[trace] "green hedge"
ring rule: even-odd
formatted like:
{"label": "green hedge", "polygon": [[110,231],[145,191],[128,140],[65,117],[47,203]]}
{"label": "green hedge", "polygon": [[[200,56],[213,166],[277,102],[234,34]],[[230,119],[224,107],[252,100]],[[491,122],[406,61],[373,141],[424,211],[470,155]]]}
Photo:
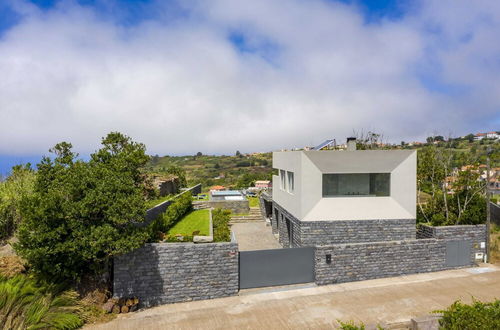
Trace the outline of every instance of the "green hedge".
{"label": "green hedge", "polygon": [[443,318],[439,321],[441,329],[466,329],[470,330],[481,329],[500,329],[500,300],[496,300],[490,303],[485,303],[474,300],[470,306],[459,301],[454,302],[448,309],[441,311],[436,311],[443,314]]}
{"label": "green hedge", "polygon": [[231,238],[230,239],[230,234],[229,223],[231,216],[231,211],[223,209],[216,209],[212,211],[213,234],[214,242],[229,242]]}
{"label": "green hedge", "polygon": [[192,210],[192,196],[190,191],[184,193],[177,197],[171,205],[166,209],[168,210],[156,218],[150,226],[151,238],[154,241],[159,239],[160,233],[166,233],[170,229],[189,212]]}

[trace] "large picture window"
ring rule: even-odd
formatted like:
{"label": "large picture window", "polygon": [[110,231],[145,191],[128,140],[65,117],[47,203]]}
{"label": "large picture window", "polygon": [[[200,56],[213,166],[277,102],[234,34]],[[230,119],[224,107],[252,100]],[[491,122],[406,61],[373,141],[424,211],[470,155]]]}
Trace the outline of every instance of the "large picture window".
{"label": "large picture window", "polygon": [[363,196],[369,197],[390,196],[390,173],[358,173],[354,174],[323,174],[323,184],[322,182],[323,197],[339,197],[346,196],[350,197]]}

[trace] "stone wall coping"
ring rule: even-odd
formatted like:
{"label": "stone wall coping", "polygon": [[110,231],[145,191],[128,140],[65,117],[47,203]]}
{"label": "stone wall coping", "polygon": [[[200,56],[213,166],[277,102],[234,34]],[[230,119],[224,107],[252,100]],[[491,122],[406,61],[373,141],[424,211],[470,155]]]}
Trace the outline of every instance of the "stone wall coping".
{"label": "stone wall coping", "polygon": [[431,243],[439,241],[444,241],[447,239],[429,238],[422,239],[403,240],[391,241],[384,241],[368,242],[350,243],[346,243],[330,245],[323,245],[317,246],[314,248],[319,249],[340,248],[344,248],[354,246],[360,246],[367,245],[374,246],[381,245],[379,246],[386,245],[399,245],[411,243],[416,243],[427,242]]}
{"label": "stone wall coping", "polygon": [[355,222],[372,221],[370,222],[379,221],[381,222],[386,221],[403,221],[401,222],[408,221],[414,221],[417,219],[413,218],[398,218],[396,219],[332,219],[302,220],[298,220],[304,223],[312,223],[333,222]]}
{"label": "stone wall coping", "polygon": [[436,229],[444,229],[448,228],[452,229],[457,228],[467,228],[482,227],[486,227],[486,224],[482,224],[464,225],[455,225],[439,226],[435,226],[424,224],[417,224],[417,226],[421,226]]}
{"label": "stone wall coping", "polygon": [[172,202],[170,201],[174,200],[185,193],[189,191],[190,192],[196,188],[201,185],[200,182],[199,184],[195,185],[168,199],[146,210],[148,211],[156,208],[159,207],[164,204],[167,203]]}
{"label": "stone wall coping", "polygon": [[149,246],[154,247],[170,247],[191,246],[189,247],[195,246],[199,247],[201,246],[205,247],[216,246],[222,246],[229,245],[234,244],[232,245],[237,245],[237,243],[235,242],[214,242],[202,244],[196,244],[192,242],[186,242],[182,243],[182,242],[177,243],[165,242],[160,242],[158,243],[146,243],[142,246],[145,247]]}

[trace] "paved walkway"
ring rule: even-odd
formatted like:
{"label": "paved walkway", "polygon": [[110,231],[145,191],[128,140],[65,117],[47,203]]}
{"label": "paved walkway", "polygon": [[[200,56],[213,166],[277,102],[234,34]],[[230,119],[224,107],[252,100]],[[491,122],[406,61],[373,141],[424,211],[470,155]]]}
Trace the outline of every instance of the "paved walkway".
{"label": "paved walkway", "polygon": [[258,250],[267,249],[277,249],[282,248],[272,233],[271,227],[266,225],[265,221],[255,221],[257,222],[236,223],[231,226],[231,229],[234,233],[239,246],[240,251]]}
{"label": "paved walkway", "polygon": [[263,291],[233,297],[160,306],[139,312],[121,315],[110,323],[88,327],[95,329],[273,329],[334,329],[338,319],[345,321],[350,320],[362,321],[367,325],[381,323],[390,325],[408,321],[412,318],[426,315],[431,311],[445,308],[459,298],[469,303],[472,297],[485,301],[489,301],[500,297],[500,268],[490,266],[486,268],[472,268],[406,276],[309,288],[269,292],[269,288]]}

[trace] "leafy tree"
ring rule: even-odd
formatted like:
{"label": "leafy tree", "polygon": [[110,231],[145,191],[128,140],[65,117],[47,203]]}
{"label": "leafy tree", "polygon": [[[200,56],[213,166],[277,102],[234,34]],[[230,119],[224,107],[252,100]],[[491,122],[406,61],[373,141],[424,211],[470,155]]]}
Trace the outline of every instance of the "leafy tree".
{"label": "leafy tree", "polygon": [[237,157],[241,158],[242,156],[242,155],[238,149],[235,154]]}
{"label": "leafy tree", "polygon": [[445,140],[443,136],[437,135],[435,136],[431,136],[426,138],[427,143],[440,142],[444,142]]}
{"label": "leafy tree", "polygon": [[113,131],[102,140],[102,148],[93,154],[88,162],[76,159],[77,155],[71,151],[72,145],[65,142],[59,143],[51,150],[55,155],[54,160],[44,157],[38,167],[33,195],[23,199],[22,210],[23,219],[18,232],[19,243],[15,245],[16,251],[29,262],[33,270],[42,275],[53,279],[76,280],[86,273],[99,273],[105,269],[111,257],[125,253],[141,246],[148,237],[147,231],[136,225],[144,220],[146,207],[144,197],[144,177],[139,170],[147,163],[149,158],[145,153],[145,145],[133,142],[129,137]]}
{"label": "leafy tree", "polygon": [[179,182],[182,188],[187,186],[186,173],[184,169],[182,167],[174,165],[170,165],[166,170],[167,173],[177,176],[179,178]]}
{"label": "leafy tree", "polygon": [[[419,200],[417,212],[417,222],[428,222],[434,225],[476,224],[483,223],[486,217],[486,202],[483,194],[485,185],[479,179],[479,169],[473,165],[461,170],[456,169],[452,177],[452,165],[454,156],[450,149],[437,147],[432,145],[420,150],[418,154],[417,169],[417,184],[419,197],[423,191],[431,196],[424,204]],[[463,164],[472,164],[477,163],[471,154],[461,156],[460,160],[461,164],[456,164],[458,168]]]}
{"label": "leafy tree", "polygon": [[202,156],[202,152],[197,152],[196,156],[198,157]]}
{"label": "leafy tree", "polygon": [[475,136],[473,134],[469,134],[465,136],[464,139],[471,143],[475,141],[474,140]]}
{"label": "leafy tree", "polygon": [[25,165],[18,165],[13,167],[11,175],[4,181],[0,183],[0,240],[10,237],[14,232],[21,221],[21,202],[23,198],[30,196],[33,192],[36,174],[31,168],[29,163]]}
{"label": "leafy tree", "polygon": [[158,164],[160,159],[159,155],[157,154],[153,156],[152,156],[150,161],[153,166]]}

